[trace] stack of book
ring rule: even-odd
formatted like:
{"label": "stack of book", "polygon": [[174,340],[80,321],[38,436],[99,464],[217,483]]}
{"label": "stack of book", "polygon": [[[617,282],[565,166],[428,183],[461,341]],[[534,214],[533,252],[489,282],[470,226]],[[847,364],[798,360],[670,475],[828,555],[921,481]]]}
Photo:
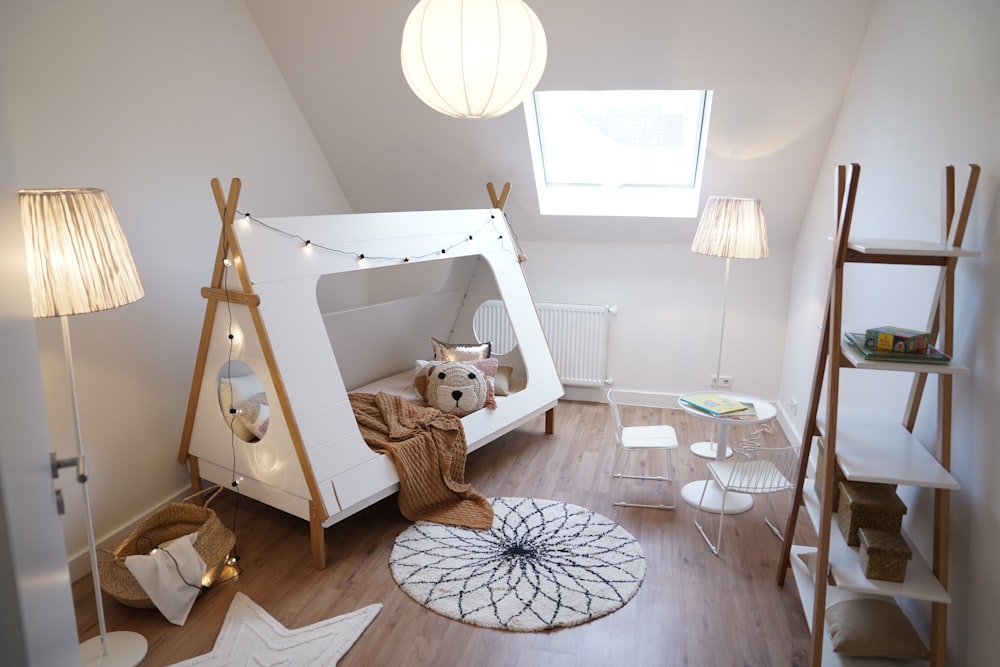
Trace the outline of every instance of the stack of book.
{"label": "stack of book", "polygon": [[931,345],[927,345],[923,351],[915,352],[906,352],[893,350],[875,349],[866,345],[866,333],[844,333],[844,341],[864,359],[869,361],[941,364],[948,364],[952,358]]}
{"label": "stack of book", "polygon": [[753,403],[737,401],[711,392],[689,394],[681,397],[680,401],[684,404],[714,416],[718,416],[735,419],[747,419],[756,417],[757,413]]}

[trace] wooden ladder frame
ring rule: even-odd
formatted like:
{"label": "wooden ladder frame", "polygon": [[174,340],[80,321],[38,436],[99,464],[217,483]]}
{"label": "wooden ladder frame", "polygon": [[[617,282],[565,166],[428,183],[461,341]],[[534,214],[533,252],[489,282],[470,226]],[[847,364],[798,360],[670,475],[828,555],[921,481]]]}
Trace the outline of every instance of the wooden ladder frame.
{"label": "wooden ladder frame", "polygon": [[[957,257],[906,257],[857,253],[850,249],[849,240],[861,169],[858,163],[837,166],[837,227],[829,289],[800,448],[800,462],[794,495],[784,533],[788,538],[783,542],[776,583],[783,585],[790,562],[790,552],[799,510],[803,505],[803,488],[807,475],[812,439],[821,435],[817,423],[819,404],[829,360],[841,367],[851,367],[841,356],[840,340],[844,267],[849,262],[884,264],[935,265],[942,267],[931,306],[927,329],[945,354],[953,355],[954,286]],[[955,167],[948,164],[943,175],[943,236],[948,245],[960,248],[963,241],[980,172],[979,165],[971,164],[961,210],[955,219]],[[947,489],[935,488],[932,571],[947,590],[950,497]],[[940,409],[951,405],[953,378],[949,373],[938,376],[938,421],[939,463],[948,471],[951,465],[951,409]],[[827,391],[827,419],[828,429],[822,470],[816,472],[833,481],[836,464],[836,431],[839,385],[839,373],[831,371]],[[815,572],[828,572],[829,539],[832,522],[833,484],[823,484],[818,532]],[[931,665],[945,667],[947,660],[947,603],[934,602],[931,611]],[[825,632],[826,580],[817,580],[812,617],[811,665],[821,665]],[[926,383],[927,373],[914,373],[902,426],[912,433]]]}
{"label": "wooden ladder frame", "polygon": [[[212,178],[211,187],[222,223],[217,252],[210,285],[201,289],[201,294],[207,301],[206,309],[191,387],[178,458],[180,463],[188,465],[193,493],[202,489],[198,458],[189,452],[196,413],[204,376],[211,337],[215,322],[219,303],[224,302],[248,307],[250,314],[282,414],[287,424],[290,436],[309,494],[309,512],[310,538],[313,564],[318,570],[326,567],[326,554],[323,523],[329,516],[316,481],[306,449],[271,347],[268,334],[259,309],[260,297],[255,293],[233,228],[241,186],[239,178],[232,179],[228,195],[224,195],[219,179]],[[229,267],[236,271],[242,290],[232,290],[222,283]],[[226,267],[223,262],[228,258],[233,266]]]}

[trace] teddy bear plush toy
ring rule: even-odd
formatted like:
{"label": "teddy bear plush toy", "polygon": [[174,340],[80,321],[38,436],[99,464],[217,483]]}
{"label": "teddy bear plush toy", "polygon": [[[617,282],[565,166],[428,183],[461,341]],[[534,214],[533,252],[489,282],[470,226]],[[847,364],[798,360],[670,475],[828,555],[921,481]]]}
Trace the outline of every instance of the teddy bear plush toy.
{"label": "teddy bear plush toy", "polygon": [[487,378],[479,368],[471,364],[459,362],[430,363],[424,370],[423,375],[426,380],[426,389],[424,393],[428,406],[435,408],[446,414],[451,414],[461,417],[483,408],[486,404],[489,386]]}

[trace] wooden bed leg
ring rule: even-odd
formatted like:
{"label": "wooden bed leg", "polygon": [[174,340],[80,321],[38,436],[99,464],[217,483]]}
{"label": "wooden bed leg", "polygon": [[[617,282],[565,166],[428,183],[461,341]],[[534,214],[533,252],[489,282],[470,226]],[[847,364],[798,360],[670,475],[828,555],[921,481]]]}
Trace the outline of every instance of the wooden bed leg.
{"label": "wooden bed leg", "polygon": [[309,504],[310,522],[310,529],[311,547],[314,567],[321,570],[326,568],[326,560],[323,520],[320,516],[315,504],[311,500]]}
{"label": "wooden bed leg", "polygon": [[[202,480],[200,476],[199,461],[197,457],[189,455],[187,460],[191,482],[191,486],[192,494],[199,494],[202,490]],[[198,504],[203,504],[204,500],[204,496],[198,495],[193,501]]]}
{"label": "wooden bed leg", "polygon": [[545,434],[555,434],[555,406],[546,411],[545,416]]}

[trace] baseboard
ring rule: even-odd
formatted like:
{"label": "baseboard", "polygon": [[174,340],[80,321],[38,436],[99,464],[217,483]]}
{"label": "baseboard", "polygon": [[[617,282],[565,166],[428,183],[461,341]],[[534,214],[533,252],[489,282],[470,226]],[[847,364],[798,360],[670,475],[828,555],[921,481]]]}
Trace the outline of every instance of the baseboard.
{"label": "baseboard", "polygon": [[[649,392],[618,389],[619,403],[626,405],[634,405],[665,408],[679,408],[677,400],[680,394],[672,393]],[[606,403],[608,387],[578,387],[564,386],[564,399],[589,402]]]}

